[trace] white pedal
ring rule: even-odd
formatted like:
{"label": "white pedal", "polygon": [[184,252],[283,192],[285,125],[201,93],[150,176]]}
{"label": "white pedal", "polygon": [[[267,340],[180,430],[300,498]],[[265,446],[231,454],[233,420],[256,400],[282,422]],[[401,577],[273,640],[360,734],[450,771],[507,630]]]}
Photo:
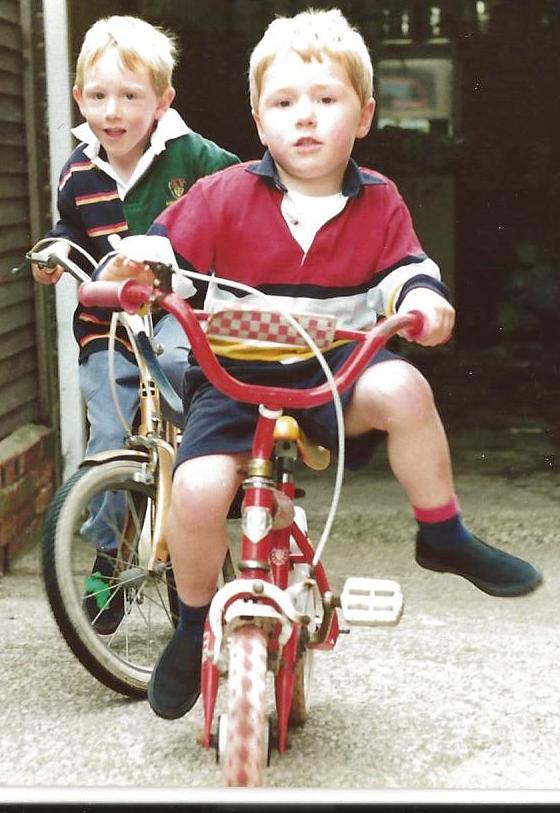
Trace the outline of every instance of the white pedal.
{"label": "white pedal", "polygon": [[350,577],[345,582],[340,599],[340,603],[344,618],[347,623],[362,626],[395,625],[399,622],[403,609],[403,596],[400,586],[396,581],[381,579]]}

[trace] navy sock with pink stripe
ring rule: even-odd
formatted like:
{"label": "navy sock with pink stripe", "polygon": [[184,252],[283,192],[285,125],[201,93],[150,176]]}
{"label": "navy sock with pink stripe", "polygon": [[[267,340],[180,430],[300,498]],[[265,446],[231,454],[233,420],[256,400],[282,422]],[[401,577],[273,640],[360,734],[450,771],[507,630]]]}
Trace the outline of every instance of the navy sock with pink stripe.
{"label": "navy sock with pink stripe", "polygon": [[462,522],[457,499],[453,497],[449,502],[435,509],[423,509],[415,507],[414,512],[422,537],[432,546],[437,549],[442,549],[450,546],[459,547],[463,544],[468,544],[472,539],[472,535]]}
{"label": "navy sock with pink stripe", "polygon": [[454,517],[443,521],[433,523],[429,523],[418,521],[420,531],[425,539],[435,548],[440,549],[451,546],[458,547],[464,544],[469,544],[473,538],[472,535],[464,525],[459,514]]}

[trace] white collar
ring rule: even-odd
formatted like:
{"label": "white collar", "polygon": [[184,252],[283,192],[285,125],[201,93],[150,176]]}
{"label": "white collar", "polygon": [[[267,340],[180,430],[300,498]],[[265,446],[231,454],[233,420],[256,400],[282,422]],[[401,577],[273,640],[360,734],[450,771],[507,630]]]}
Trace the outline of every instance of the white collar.
{"label": "white collar", "polygon": [[127,193],[149,167],[157,155],[164,151],[168,141],[191,132],[191,130],[176,110],[169,108],[158,122],[155,129],[150,138],[150,144],[141,157],[128,182],[124,182],[109,162],[100,157],[100,142],[86,122],[72,129],[72,134],[87,145],[84,150],[84,154],[98,167],[115,180],[120,198],[124,200]]}
{"label": "white collar", "polygon": [[[189,133],[191,130],[176,110],[169,108],[158,122],[154,131],[151,136],[149,150],[152,151],[154,156],[162,152],[165,148],[166,142],[170,140]],[[86,148],[84,151],[88,158],[93,159],[99,155],[100,143],[88,124],[85,122],[71,129],[71,132],[78,140],[87,144]]]}
{"label": "white collar", "polygon": [[285,192],[281,205],[281,212],[294,238],[306,255],[319,229],[345,208],[348,198],[340,192],[325,196],[311,196],[289,189]]}

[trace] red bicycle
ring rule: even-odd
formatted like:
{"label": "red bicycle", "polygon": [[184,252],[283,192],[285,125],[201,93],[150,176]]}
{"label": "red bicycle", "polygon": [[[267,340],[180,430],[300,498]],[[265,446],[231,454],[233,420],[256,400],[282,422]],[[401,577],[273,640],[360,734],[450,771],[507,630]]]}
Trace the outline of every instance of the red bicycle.
{"label": "red bicycle", "polygon": [[[367,332],[337,329],[334,317],[292,316],[275,310],[250,312],[251,320],[265,326],[258,339],[282,335],[282,341],[306,342],[319,351],[339,339],[351,339],[357,344],[342,368],[321,386],[301,390],[241,383],[223,369],[211,349],[207,338],[228,328],[240,332],[239,320],[249,315],[238,309],[211,314],[198,312],[156,280],[153,287],[127,280],[123,283],[94,282],[81,285],[81,303],[117,308],[133,313],[156,304],[174,315],[185,330],[199,364],[212,384],[233,399],[259,405],[258,420],[243,486],[240,555],[234,579],[225,583],[214,595],[206,622],[203,652],[201,687],[204,716],[202,743],[207,750],[214,744],[227,786],[261,786],[273,738],[281,754],[287,749],[289,727],[303,724],[308,716],[311,666],[315,650],[332,650],[340,633],[339,612],[349,625],[394,625],[400,620],[404,600],[398,583],[387,579],[348,578],[339,597],[334,595],[320,557],[337,507],[334,499],[324,533],[315,549],[309,537],[304,508],[295,502],[303,496],[296,486],[295,475],[297,459],[317,470],[325,469],[330,463],[330,452],[309,442],[293,417],[283,414],[283,410],[317,406],[334,399],[355,381],[375,353],[397,332],[407,331],[411,338],[422,331],[422,316],[418,313],[390,316]],[[219,716],[216,734],[214,720],[219,689],[227,682],[227,712]],[[343,463],[343,440],[339,444],[339,484]],[[339,430],[343,430],[339,409]]]}

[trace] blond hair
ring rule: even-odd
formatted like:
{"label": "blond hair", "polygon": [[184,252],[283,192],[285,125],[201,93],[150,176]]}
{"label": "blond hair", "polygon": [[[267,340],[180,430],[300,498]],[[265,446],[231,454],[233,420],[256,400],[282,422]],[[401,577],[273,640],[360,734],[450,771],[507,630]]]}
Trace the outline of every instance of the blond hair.
{"label": "blond hair", "polygon": [[116,49],[123,66],[129,70],[135,71],[141,66],[147,67],[153,88],[159,99],[171,85],[173,72],[178,54],[178,46],[174,35],[139,18],[130,16],[111,16],[97,20],[86,32],[77,61],[75,84],[79,91],[83,91],[85,73],[108,49]]}
{"label": "blond hair", "polygon": [[249,65],[249,84],[251,107],[257,112],[264,73],[278,55],[292,51],[296,53],[305,61],[316,59],[321,61],[323,54],[339,62],[346,70],[351,83],[359,98],[363,107],[371,97],[373,92],[373,70],[371,58],[367,47],[360,33],[350,25],[339,9],[335,8],[327,11],[310,9],[293,17],[279,17],[270,23],[263,36],[252,52]]}

